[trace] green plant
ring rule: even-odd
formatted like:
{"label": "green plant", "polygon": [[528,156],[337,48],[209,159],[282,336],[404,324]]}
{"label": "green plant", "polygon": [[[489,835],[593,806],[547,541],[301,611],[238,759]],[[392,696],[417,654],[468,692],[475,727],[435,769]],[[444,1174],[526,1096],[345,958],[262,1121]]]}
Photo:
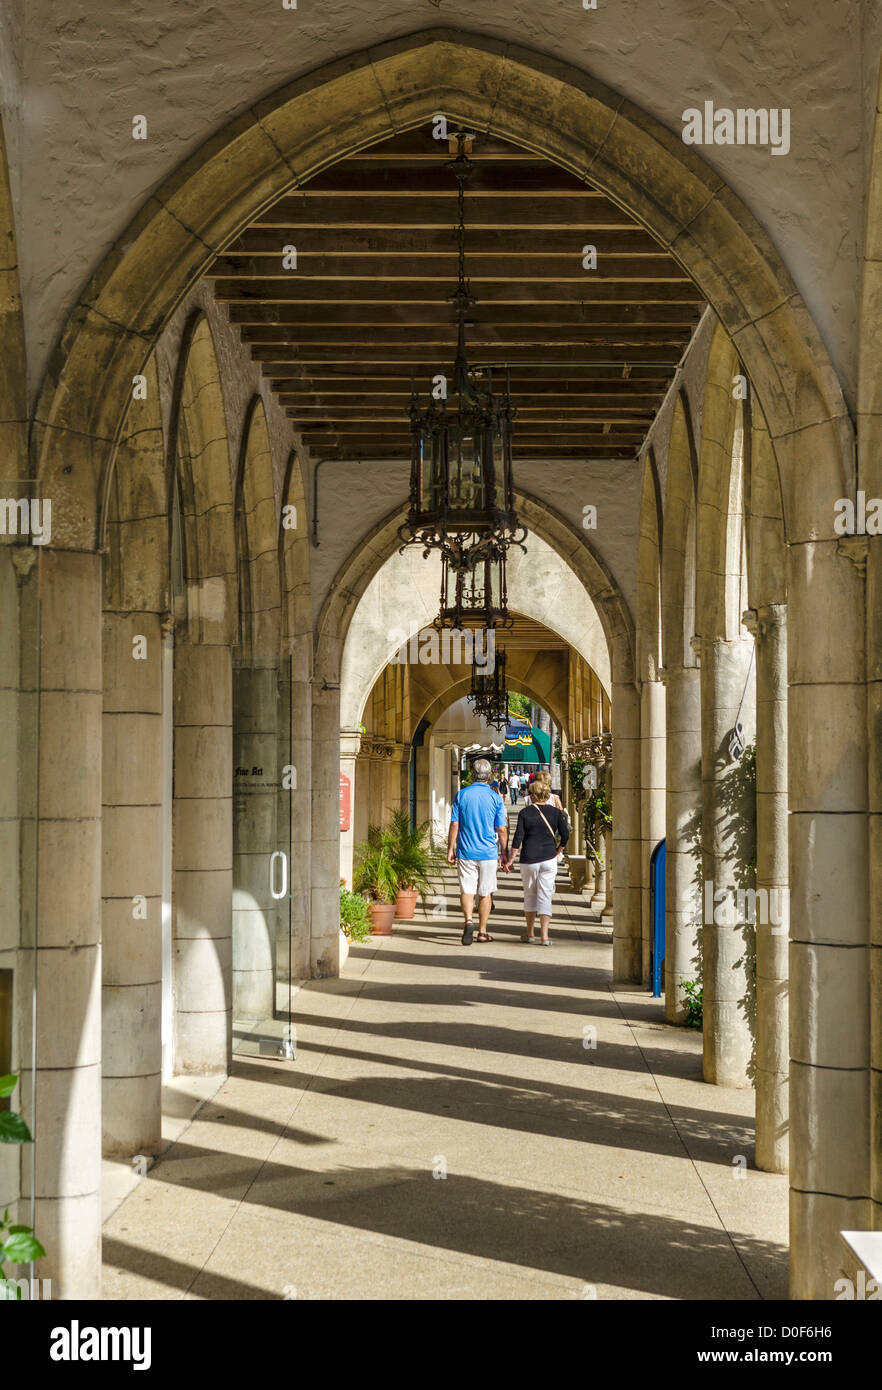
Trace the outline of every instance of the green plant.
{"label": "green plant", "polygon": [[411,827],[409,813],[402,810],[394,810],[392,816],[390,828],[394,843],[394,866],[398,879],[400,889],[417,889],[423,899],[433,886],[433,882],[441,871],[446,858],[431,842],[429,820],[415,827]]}
{"label": "green plant", "polygon": [[601,833],[612,828],[612,809],[604,787],[600,786],[587,797],[585,808],[586,822],[590,825],[598,827]]}
{"label": "green plant", "polygon": [[355,868],[353,883],[354,890],[377,902],[387,903],[395,901],[400,885],[395,866],[396,844],[390,828],[373,825],[369,829],[367,839],[354,848]]}
{"label": "green plant", "polygon": [[[34,1235],[32,1227],[11,1223],[8,1208],[0,1224],[0,1301],[22,1299],[22,1290],[15,1281],[6,1277],[4,1273],[4,1265],[8,1262],[23,1264],[45,1257],[46,1252]],[[24,1145],[34,1141],[22,1116],[10,1109],[0,1111],[0,1142]],[[18,1082],[18,1075],[10,1074],[0,1078],[0,1099],[5,1099],[12,1095]]]}
{"label": "green plant", "polygon": [[508,712],[516,716],[531,721],[532,703],[528,697],[518,692],[509,691],[507,697],[507,704]]}
{"label": "green plant", "polygon": [[371,935],[371,924],[369,912],[369,901],[363,894],[351,891],[341,881],[340,896],[340,924],[344,934],[351,943],[358,944],[368,940]]}
{"label": "green plant", "polygon": [[686,996],[686,1012],[685,1026],[693,1028],[701,1029],[703,1025],[703,989],[699,981],[683,981],[682,987]]}

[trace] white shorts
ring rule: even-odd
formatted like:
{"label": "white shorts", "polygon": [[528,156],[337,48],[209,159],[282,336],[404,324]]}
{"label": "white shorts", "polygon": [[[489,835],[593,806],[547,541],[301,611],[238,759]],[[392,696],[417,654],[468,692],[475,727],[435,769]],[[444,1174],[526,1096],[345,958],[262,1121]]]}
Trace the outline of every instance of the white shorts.
{"label": "white shorts", "polygon": [[524,910],[542,915],[550,915],[552,910],[552,902],[558,867],[557,857],[549,860],[520,866],[520,870],[524,892]]}
{"label": "white shorts", "polygon": [[497,891],[497,860],[472,860],[457,858],[460,889],[462,893],[484,897]]}

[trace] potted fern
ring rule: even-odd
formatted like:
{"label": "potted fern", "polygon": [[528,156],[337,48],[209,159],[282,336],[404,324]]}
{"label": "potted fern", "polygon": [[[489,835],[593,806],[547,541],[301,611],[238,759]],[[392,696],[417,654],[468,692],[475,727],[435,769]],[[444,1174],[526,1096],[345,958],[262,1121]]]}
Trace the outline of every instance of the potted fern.
{"label": "potted fern", "polygon": [[368,898],[372,935],[391,935],[399,886],[399,881],[395,866],[395,841],[390,829],[376,825],[369,828],[367,840],[355,847],[355,870],[353,878],[354,891]]}
{"label": "potted fern", "polygon": [[371,920],[369,910],[369,901],[362,894],[349,890],[345,884],[345,880],[340,879],[340,964],[343,965],[348,957],[351,944],[360,944],[371,937]]}
{"label": "potted fern", "polygon": [[404,810],[393,811],[390,829],[394,846],[394,865],[399,883],[396,899],[395,918],[401,920],[410,920],[414,917],[417,898],[426,894],[432,886],[432,880],[440,874],[442,858],[439,851],[431,845],[429,821],[415,827],[411,827],[409,814]]}

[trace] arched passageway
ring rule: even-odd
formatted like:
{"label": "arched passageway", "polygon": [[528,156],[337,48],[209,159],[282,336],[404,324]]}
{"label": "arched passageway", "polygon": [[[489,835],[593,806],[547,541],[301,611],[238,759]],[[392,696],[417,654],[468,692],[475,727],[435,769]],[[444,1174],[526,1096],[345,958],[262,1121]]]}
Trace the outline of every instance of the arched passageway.
{"label": "arched passageway", "polygon": [[[53,501],[53,541],[41,551],[43,610],[38,781],[54,788],[39,804],[40,939],[50,978],[66,901],[65,856],[51,852],[63,832],[75,837],[83,872],[77,954],[65,962],[66,1052],[42,1057],[42,1154],[37,1207],[53,1236],[52,1272],[62,1289],[97,1286],[99,1162],[97,1131],[99,920],[113,942],[105,975],[107,1143],[123,1152],[156,1143],[160,1071],[156,1023],[171,1006],[175,1068],[220,1074],[229,1066],[234,983],[266,1000],[273,969],[269,902],[250,876],[283,835],[301,914],[297,966],[316,980],[337,974],[341,688],[352,615],[394,547],[404,491],[393,478],[351,529],[308,549],[324,433],[291,456],[286,414],[241,345],[201,280],[247,226],[345,157],[429,125],[438,111],[566,171],[672,257],[711,308],[699,326],[686,314],[687,352],[653,425],[652,454],[640,447],[628,562],[617,568],[586,532],[582,496],[548,500],[540,468],[519,480],[519,512],[529,531],[562,556],[593,603],[608,649],[613,748],[614,981],[639,988],[648,969],[647,854],[664,822],[669,847],[667,1019],[682,1020],[685,984],[699,960],[705,991],[705,1082],[758,1088],[758,1158],[781,1169],[791,1098],[792,1294],[825,1298],[842,1264],[839,1230],[875,1220],[870,1183],[879,1137],[870,1124],[868,730],[866,689],[877,651],[861,560],[835,531],[835,501],[854,492],[851,422],[818,333],[778,253],[730,188],[672,134],[579,70],[485,37],[437,29],[379,46],[272,94],[170,173],[90,279],[51,358],[32,420],[31,474]],[[792,1066],[783,1049],[787,971],[780,935],[756,933],[756,998],[750,984],[751,933],[693,915],[709,884],[736,890],[732,828],[743,816],[725,750],[737,722],[749,741],[756,721],[757,891],[792,891]],[[259,743],[275,784],[234,811],[234,749]],[[101,854],[130,824],[159,847],[143,880]],[[130,960],[119,915],[127,899],[144,899],[150,927]],[[156,754],[128,778],[122,774],[125,721]],[[135,1057],[113,1038],[138,1013],[148,1021],[149,1044]],[[844,997],[855,1026],[844,1040],[828,1019]],[[147,664],[129,667],[126,642],[146,638]],[[102,736],[116,768],[102,789]],[[72,1136],[71,1111],[87,1117]]]}

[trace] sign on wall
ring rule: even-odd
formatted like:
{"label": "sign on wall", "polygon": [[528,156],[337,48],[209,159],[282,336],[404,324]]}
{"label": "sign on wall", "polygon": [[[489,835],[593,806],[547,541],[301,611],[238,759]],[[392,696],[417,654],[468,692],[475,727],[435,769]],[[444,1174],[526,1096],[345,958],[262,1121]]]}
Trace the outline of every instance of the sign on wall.
{"label": "sign on wall", "polygon": [[342,833],[350,830],[351,820],[351,785],[350,778],[345,774],[340,772],[339,828]]}

